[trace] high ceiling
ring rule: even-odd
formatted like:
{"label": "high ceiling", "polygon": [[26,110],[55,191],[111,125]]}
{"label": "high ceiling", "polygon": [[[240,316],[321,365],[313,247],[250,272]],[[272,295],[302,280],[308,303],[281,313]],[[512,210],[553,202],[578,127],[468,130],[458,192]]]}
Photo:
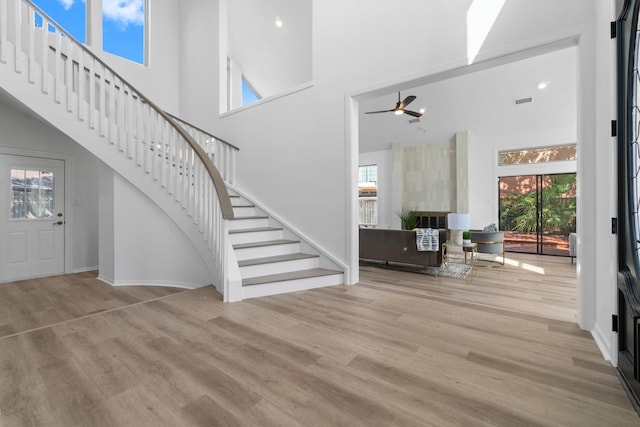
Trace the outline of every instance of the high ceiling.
{"label": "high ceiling", "polygon": [[[372,99],[361,101],[359,105],[359,152],[366,152],[390,149],[391,143],[396,141],[408,146],[449,140],[458,131],[467,130],[477,135],[515,134],[519,132],[536,131],[576,125],[577,115],[577,48],[571,47],[537,56],[416,87],[404,88],[400,94],[403,99],[408,95],[414,95],[418,98],[407,108],[416,111],[424,108],[425,112],[418,123],[408,123],[413,117],[406,115],[397,116],[392,113],[367,115],[363,112],[394,108],[398,95],[394,92]],[[532,102],[516,105],[514,100],[532,97]],[[543,90],[538,88],[539,82],[548,84]]]}
{"label": "high ceiling", "polygon": [[[312,33],[312,0],[229,0],[228,5],[228,56],[234,59],[241,67],[244,75],[261,97],[277,94],[307,82],[311,81]],[[276,18],[281,19],[282,27],[276,27]]]}

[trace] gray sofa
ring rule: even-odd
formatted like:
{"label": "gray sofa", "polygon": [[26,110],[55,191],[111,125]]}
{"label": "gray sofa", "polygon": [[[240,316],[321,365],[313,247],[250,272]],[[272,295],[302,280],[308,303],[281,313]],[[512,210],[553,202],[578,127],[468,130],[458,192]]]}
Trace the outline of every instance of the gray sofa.
{"label": "gray sofa", "polygon": [[442,263],[442,245],[446,240],[446,230],[439,228],[439,244],[438,251],[418,251],[416,244],[416,235],[415,231],[405,230],[375,229],[371,228],[359,228],[359,255],[360,259],[364,259],[418,265],[428,267],[440,267]]}

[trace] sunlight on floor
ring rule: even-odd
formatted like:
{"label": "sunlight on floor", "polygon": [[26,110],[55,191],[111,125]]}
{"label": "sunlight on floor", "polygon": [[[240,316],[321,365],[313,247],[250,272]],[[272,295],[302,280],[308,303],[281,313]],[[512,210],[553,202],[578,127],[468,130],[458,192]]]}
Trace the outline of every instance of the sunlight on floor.
{"label": "sunlight on floor", "polygon": [[[518,261],[512,259],[506,258],[504,260],[505,265],[510,265],[515,267],[519,267],[525,270],[533,272],[539,274],[543,275],[546,273],[545,272],[544,268],[525,263],[521,263]],[[497,257],[496,259],[500,261],[502,261],[502,257]]]}

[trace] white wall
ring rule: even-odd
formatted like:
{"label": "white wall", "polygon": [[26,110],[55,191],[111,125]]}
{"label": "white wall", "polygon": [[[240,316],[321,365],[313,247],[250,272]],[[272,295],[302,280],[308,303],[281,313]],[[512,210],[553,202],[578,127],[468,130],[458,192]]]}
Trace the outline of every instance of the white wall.
{"label": "white wall", "polygon": [[[617,139],[610,136],[610,120],[616,117],[616,89],[615,85],[616,65],[616,41],[609,38],[609,22],[615,20],[616,0],[597,2],[596,9],[599,17],[596,29],[596,47],[595,86],[596,114],[593,162],[596,172],[594,176],[594,187],[582,187],[580,195],[586,204],[583,209],[594,209],[596,214],[596,223],[584,223],[581,230],[582,236],[595,235],[594,247],[589,248],[584,240],[579,242],[581,249],[578,256],[584,256],[591,248],[595,255],[596,266],[592,297],[596,301],[594,325],[591,329],[596,341],[607,358],[617,365],[617,334],[611,331],[611,314],[618,313],[617,304],[617,237],[611,234],[610,227],[611,218],[617,217]],[[587,279],[593,270],[584,269],[580,271],[583,283],[591,284],[592,280]],[[585,292],[591,292],[590,286],[586,286]],[[582,172],[589,173],[586,167]],[[584,262],[579,267],[584,267]]]}
{"label": "white wall", "polygon": [[171,219],[146,196],[119,175],[108,168],[104,168],[101,175],[100,211],[102,216],[100,226],[100,241],[101,259],[100,278],[111,285],[138,285],[171,286],[194,288],[211,284],[211,278],[201,257],[185,235]]}
{"label": "white wall", "polygon": [[98,267],[98,181],[97,171],[102,163],[83,148],[54,128],[21,112],[6,104],[0,102],[0,152],[4,150],[17,150],[21,153],[54,157],[64,156],[69,160],[64,163],[70,174],[70,179],[66,183],[66,227],[70,229],[72,253],[66,255],[72,260],[68,266],[71,271],[81,271]]}

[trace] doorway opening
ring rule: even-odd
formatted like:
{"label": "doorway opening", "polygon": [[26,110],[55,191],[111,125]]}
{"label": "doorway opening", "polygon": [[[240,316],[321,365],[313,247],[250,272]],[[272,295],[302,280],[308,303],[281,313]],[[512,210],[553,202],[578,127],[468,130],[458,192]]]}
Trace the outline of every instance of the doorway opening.
{"label": "doorway opening", "polygon": [[570,257],[569,240],[569,233],[576,233],[576,173],[557,174],[518,175],[499,178],[499,214],[500,228],[505,234],[505,251]]}

